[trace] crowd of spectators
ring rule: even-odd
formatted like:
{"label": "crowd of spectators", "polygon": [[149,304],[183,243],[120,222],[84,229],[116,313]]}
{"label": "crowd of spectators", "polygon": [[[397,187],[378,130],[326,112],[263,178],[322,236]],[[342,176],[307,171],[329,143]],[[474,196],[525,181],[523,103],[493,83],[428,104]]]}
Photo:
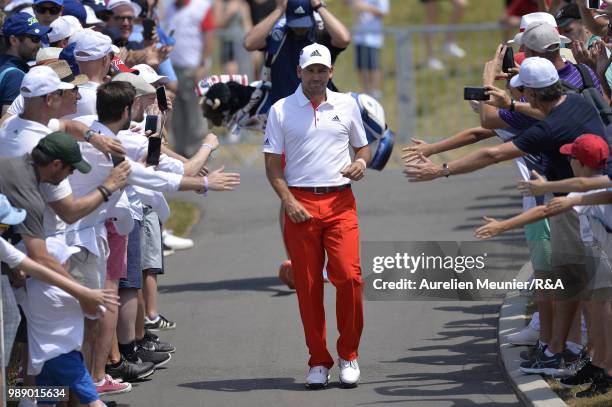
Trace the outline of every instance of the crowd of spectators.
{"label": "crowd of spectators", "polygon": [[[418,139],[404,150],[405,174],[411,182],[420,182],[472,172],[503,161],[514,159],[523,180],[517,186],[523,194],[523,213],[503,221],[485,216],[486,224],[475,231],[476,238],[488,239],[515,228],[523,228],[536,278],[562,281],[565,290],[559,292],[536,290],[535,297],[538,312],[524,330],[508,337],[510,344],[531,346],[520,355],[525,359],[520,368],[523,373],[557,377],[564,387],[584,386],[575,395],[579,398],[588,398],[608,393],[612,388],[612,248],[610,244],[612,196],[610,145],[610,65],[609,40],[612,36],[612,15],[607,12],[612,1],[601,1],[596,9],[588,8],[586,1],[521,2],[521,7],[534,6],[520,20],[512,40],[499,46],[483,71],[483,86],[486,100],[470,101],[473,109],[479,116],[481,126],[464,130],[446,139],[430,144]],[[427,157],[493,137],[500,137],[502,144],[478,149],[455,160],[438,165]],[[503,69],[506,50],[514,47],[514,64]]]}

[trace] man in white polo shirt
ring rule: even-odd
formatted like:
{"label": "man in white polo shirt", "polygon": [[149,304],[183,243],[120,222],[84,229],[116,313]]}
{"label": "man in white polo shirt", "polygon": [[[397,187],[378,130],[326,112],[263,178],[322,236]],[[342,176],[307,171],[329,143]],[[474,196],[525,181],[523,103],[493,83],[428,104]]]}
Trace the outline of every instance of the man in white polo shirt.
{"label": "man in white polo shirt", "polygon": [[[335,362],[327,349],[323,297],[323,268],[326,252],[328,278],[337,289],[336,314],[340,336],[337,343],[341,386],[356,387],[360,374],[357,362],[359,341],[363,327],[362,284],[359,251],[359,233],[356,207],[350,181],[358,181],[363,177],[371,155],[358,106],[351,96],[330,91],[326,87],[333,74],[330,51],[324,46],[316,43],[302,49],[297,70],[302,82],[294,94],[275,103],[270,110],[263,149],[268,179],[285,207],[284,239],[292,262],[295,283],[306,340],[310,355],[306,388],[315,389],[327,386],[330,369]],[[286,159],[286,166],[283,173],[281,157],[284,152]],[[349,143],[355,153],[355,160],[351,162]]]}

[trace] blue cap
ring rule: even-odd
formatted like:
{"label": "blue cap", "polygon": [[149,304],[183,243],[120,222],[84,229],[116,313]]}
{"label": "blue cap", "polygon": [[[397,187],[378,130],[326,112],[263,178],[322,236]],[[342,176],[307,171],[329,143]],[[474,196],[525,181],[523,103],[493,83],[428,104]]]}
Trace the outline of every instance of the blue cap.
{"label": "blue cap", "polygon": [[36,17],[24,12],[18,12],[6,18],[3,25],[2,30],[4,36],[16,35],[30,35],[42,37],[50,31],[50,27],[40,25]]}
{"label": "blue cap", "polygon": [[69,65],[72,72],[75,76],[81,73],[80,72],[78,65],[74,56],[74,50],[76,46],[76,42],[73,42],[66,47],[62,49],[59,58],[61,60],[65,60]]}
{"label": "blue cap", "polygon": [[87,19],[87,13],[85,7],[80,3],[73,0],[66,0],[63,6],[64,6],[62,15],[66,16],[67,15],[74,16],[84,25]]}
{"label": "blue cap", "polygon": [[0,194],[0,223],[7,225],[16,225],[22,223],[28,213],[23,209],[14,208],[10,203],[5,195]]}
{"label": "blue cap", "polygon": [[63,6],[64,2],[63,0],[34,0],[33,3],[35,5],[47,2],[53,3],[59,6]]}
{"label": "blue cap", "polygon": [[285,13],[287,26],[293,28],[308,28],[312,27],[314,23],[312,6],[310,0],[288,0],[286,11]]}
{"label": "blue cap", "polygon": [[85,4],[93,9],[95,13],[107,11],[106,4],[103,0],[83,0],[82,3],[85,7]]}

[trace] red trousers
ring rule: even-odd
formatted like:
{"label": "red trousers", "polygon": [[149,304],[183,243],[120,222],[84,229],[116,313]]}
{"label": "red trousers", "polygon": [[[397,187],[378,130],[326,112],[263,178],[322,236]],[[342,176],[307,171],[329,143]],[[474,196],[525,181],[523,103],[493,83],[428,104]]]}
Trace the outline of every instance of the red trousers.
{"label": "red trousers", "polygon": [[327,266],[328,278],[336,289],[336,316],[339,335],[337,342],[337,352],[342,359],[352,360],[357,358],[360,339],[363,328],[363,309],[361,272],[359,250],[359,230],[355,199],[350,189],[334,193],[319,195],[309,192],[292,189],[293,195],[314,218],[296,225],[285,214],[284,238],[289,253],[306,341],[310,356],[309,367],[320,365],[330,368],[335,363],[326,346],[323,270],[326,252],[328,261]]}

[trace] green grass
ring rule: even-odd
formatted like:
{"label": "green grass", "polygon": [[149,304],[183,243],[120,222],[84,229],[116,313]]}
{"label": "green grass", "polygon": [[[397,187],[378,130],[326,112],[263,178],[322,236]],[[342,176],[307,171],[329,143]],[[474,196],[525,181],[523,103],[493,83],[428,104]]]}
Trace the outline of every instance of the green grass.
{"label": "green grass", "polygon": [[169,204],[171,211],[170,217],[164,225],[165,230],[166,229],[172,230],[176,236],[186,237],[190,235],[192,227],[197,223],[200,217],[200,210],[196,205],[188,202],[177,200],[170,200]]}
{"label": "green grass", "polygon": [[579,399],[575,397],[575,394],[580,391],[585,390],[589,386],[582,386],[572,389],[567,389],[563,387],[556,381],[551,379],[546,379],[552,390],[556,392],[565,402],[570,407],[610,407],[612,404],[612,393],[596,397],[584,399]]}

